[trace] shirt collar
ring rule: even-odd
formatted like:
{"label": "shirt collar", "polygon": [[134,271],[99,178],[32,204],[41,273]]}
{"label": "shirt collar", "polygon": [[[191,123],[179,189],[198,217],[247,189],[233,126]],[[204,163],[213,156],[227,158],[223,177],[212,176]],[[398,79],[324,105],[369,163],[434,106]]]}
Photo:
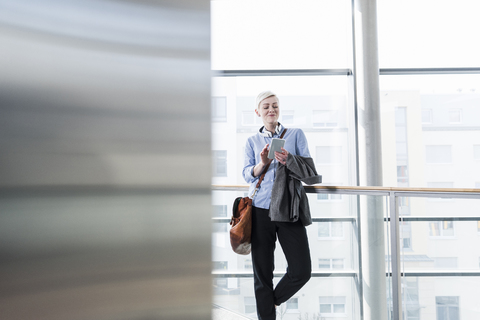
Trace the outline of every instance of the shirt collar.
{"label": "shirt collar", "polygon": [[[259,130],[260,135],[264,136],[265,137],[272,137],[272,133],[270,131],[266,130],[264,126],[262,126]],[[282,131],[283,130],[283,126],[279,123],[278,123],[275,129],[275,135],[279,135]]]}

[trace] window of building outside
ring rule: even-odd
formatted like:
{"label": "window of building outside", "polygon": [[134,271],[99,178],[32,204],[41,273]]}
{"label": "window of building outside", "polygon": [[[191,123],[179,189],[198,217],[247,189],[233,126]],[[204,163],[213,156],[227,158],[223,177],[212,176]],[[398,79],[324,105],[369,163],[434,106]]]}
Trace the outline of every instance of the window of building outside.
{"label": "window of building outside", "polygon": [[402,279],[402,296],[405,300],[405,304],[406,312],[404,312],[404,316],[406,314],[405,320],[420,320],[420,313],[421,307],[419,301],[419,294],[418,277],[406,277]]}
{"label": "window of building outside", "polygon": [[328,259],[322,258],[320,258],[318,259],[319,263],[318,262],[319,269],[327,269],[331,270],[336,269],[344,269],[344,259],[336,259],[332,258]]}
{"label": "window of building outside", "polygon": [[433,110],[429,108],[422,108],[421,111],[421,120],[422,124],[432,124],[433,122]]}
{"label": "window of building outside", "polygon": [[247,314],[251,314],[255,313],[256,315],[256,302],[254,297],[250,296],[245,296],[244,299],[245,313]]}
{"label": "window of building outside", "polygon": [[213,269],[216,270],[228,270],[228,261],[213,261]]}
{"label": "window of building outside", "polygon": [[211,104],[212,108],[212,112],[211,117],[212,117],[212,121],[217,122],[226,122],[227,120],[227,98],[225,97],[212,97],[212,101]]}
{"label": "window of building outside", "polygon": [[293,297],[286,302],[286,308],[287,312],[291,313],[294,312],[299,312],[299,308],[298,299],[299,298]]}
{"label": "window of building outside", "polygon": [[459,297],[457,296],[435,296],[436,306],[436,320],[460,320]]}
{"label": "window of building outside", "polygon": [[457,108],[452,108],[454,109],[449,109],[449,123],[452,124],[458,124],[462,123],[462,110]]}
{"label": "window of building outside", "polygon": [[244,266],[244,268],[249,270],[253,269],[252,259],[245,259]]}
{"label": "window of building outside", "polygon": [[341,239],[344,237],[343,228],[343,222],[319,222],[317,223],[318,227],[318,237],[321,239]]}
{"label": "window of building outside", "polygon": [[431,237],[455,237],[454,221],[436,221],[434,222],[429,222],[429,233]]}
{"label": "window of building outside", "polygon": [[227,223],[215,223],[213,226],[212,232],[215,233],[226,233],[227,231]]}
{"label": "window of building outside", "polygon": [[213,205],[213,217],[227,217],[227,205]]}
{"label": "window of building outside", "polygon": [[214,150],[213,153],[213,163],[214,161],[213,170],[213,176],[216,177],[226,177],[227,175],[227,150]]}
{"label": "window of building outside", "polygon": [[400,224],[400,243],[403,249],[412,249],[412,238],[411,240],[412,235],[411,222],[407,221],[402,221]]}
{"label": "window of building outside", "polygon": [[331,317],[346,316],[346,297],[342,296],[319,296],[320,310],[320,316],[325,317]]}

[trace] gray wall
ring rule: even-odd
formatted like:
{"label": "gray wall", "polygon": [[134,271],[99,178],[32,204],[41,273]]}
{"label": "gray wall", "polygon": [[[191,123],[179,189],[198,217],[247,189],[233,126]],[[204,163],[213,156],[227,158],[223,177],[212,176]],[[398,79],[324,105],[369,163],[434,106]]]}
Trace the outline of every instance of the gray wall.
{"label": "gray wall", "polygon": [[210,40],[209,1],[168,1],[44,0],[0,0],[0,307],[0,319],[210,319],[211,308],[210,255],[210,178]]}

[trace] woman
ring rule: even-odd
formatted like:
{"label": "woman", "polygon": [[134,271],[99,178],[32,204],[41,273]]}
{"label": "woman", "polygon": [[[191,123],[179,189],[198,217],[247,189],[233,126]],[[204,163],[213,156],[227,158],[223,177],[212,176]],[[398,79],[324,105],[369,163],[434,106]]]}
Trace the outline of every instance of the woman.
{"label": "woman", "polygon": [[[312,224],[306,195],[300,180],[310,184],[321,182],[321,176],[317,175],[313,161],[310,155],[305,135],[301,129],[290,128],[286,129],[278,121],[280,110],[278,97],[272,91],[266,91],[259,94],[256,100],[256,115],[261,117],[264,125],[255,135],[248,138],[246,145],[245,163],[243,171],[244,178],[250,185],[249,195],[253,194],[258,180],[265,168],[268,167],[265,177],[253,199],[252,230],[252,259],[254,274],[254,284],[258,318],[262,320],[274,320],[276,315],[275,307],[288,300],[311,278],[311,262],[308,241],[305,226]],[[277,236],[288,263],[287,272],[274,289],[273,285],[274,253]],[[275,158],[271,161],[268,157],[269,145],[273,138],[279,138],[285,129],[285,144],[281,152],[275,152]],[[294,190],[293,195],[290,190]]]}

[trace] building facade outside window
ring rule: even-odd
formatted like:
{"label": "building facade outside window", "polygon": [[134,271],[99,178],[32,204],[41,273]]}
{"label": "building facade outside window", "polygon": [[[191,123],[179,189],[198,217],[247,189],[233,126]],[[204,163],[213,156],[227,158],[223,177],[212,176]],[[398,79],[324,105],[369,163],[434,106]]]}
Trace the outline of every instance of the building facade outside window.
{"label": "building facade outside window", "polygon": [[436,221],[434,222],[430,222],[429,225],[429,233],[431,237],[455,237],[454,221]]}
{"label": "building facade outside window", "polygon": [[341,259],[333,258],[327,259],[323,258],[319,258],[318,261],[319,261],[318,265],[319,269],[327,269],[331,270],[336,269],[344,269],[344,260],[346,259],[340,258]]}
{"label": "building facade outside window", "polygon": [[227,121],[227,98],[225,97],[212,97],[212,111],[211,118],[212,116],[212,121],[217,122],[223,122]]}
{"label": "building facade outside window", "polygon": [[216,177],[226,177],[227,175],[227,150],[214,150],[213,153],[213,159],[214,163],[213,168],[213,176]]}
{"label": "building facade outside window", "polygon": [[343,228],[343,222],[319,222],[317,223],[318,227],[318,235],[319,239],[343,239],[344,235]]}
{"label": "building facade outside window", "polygon": [[295,313],[299,312],[299,308],[298,299],[297,297],[291,297],[286,303],[286,309],[288,313]]}
{"label": "building facade outside window", "polygon": [[436,306],[436,320],[460,320],[459,303],[459,296],[435,296]]}
{"label": "building facade outside window", "polygon": [[320,315],[323,317],[333,317],[346,316],[346,298],[343,296],[325,296],[323,297],[319,297],[320,309]]}

